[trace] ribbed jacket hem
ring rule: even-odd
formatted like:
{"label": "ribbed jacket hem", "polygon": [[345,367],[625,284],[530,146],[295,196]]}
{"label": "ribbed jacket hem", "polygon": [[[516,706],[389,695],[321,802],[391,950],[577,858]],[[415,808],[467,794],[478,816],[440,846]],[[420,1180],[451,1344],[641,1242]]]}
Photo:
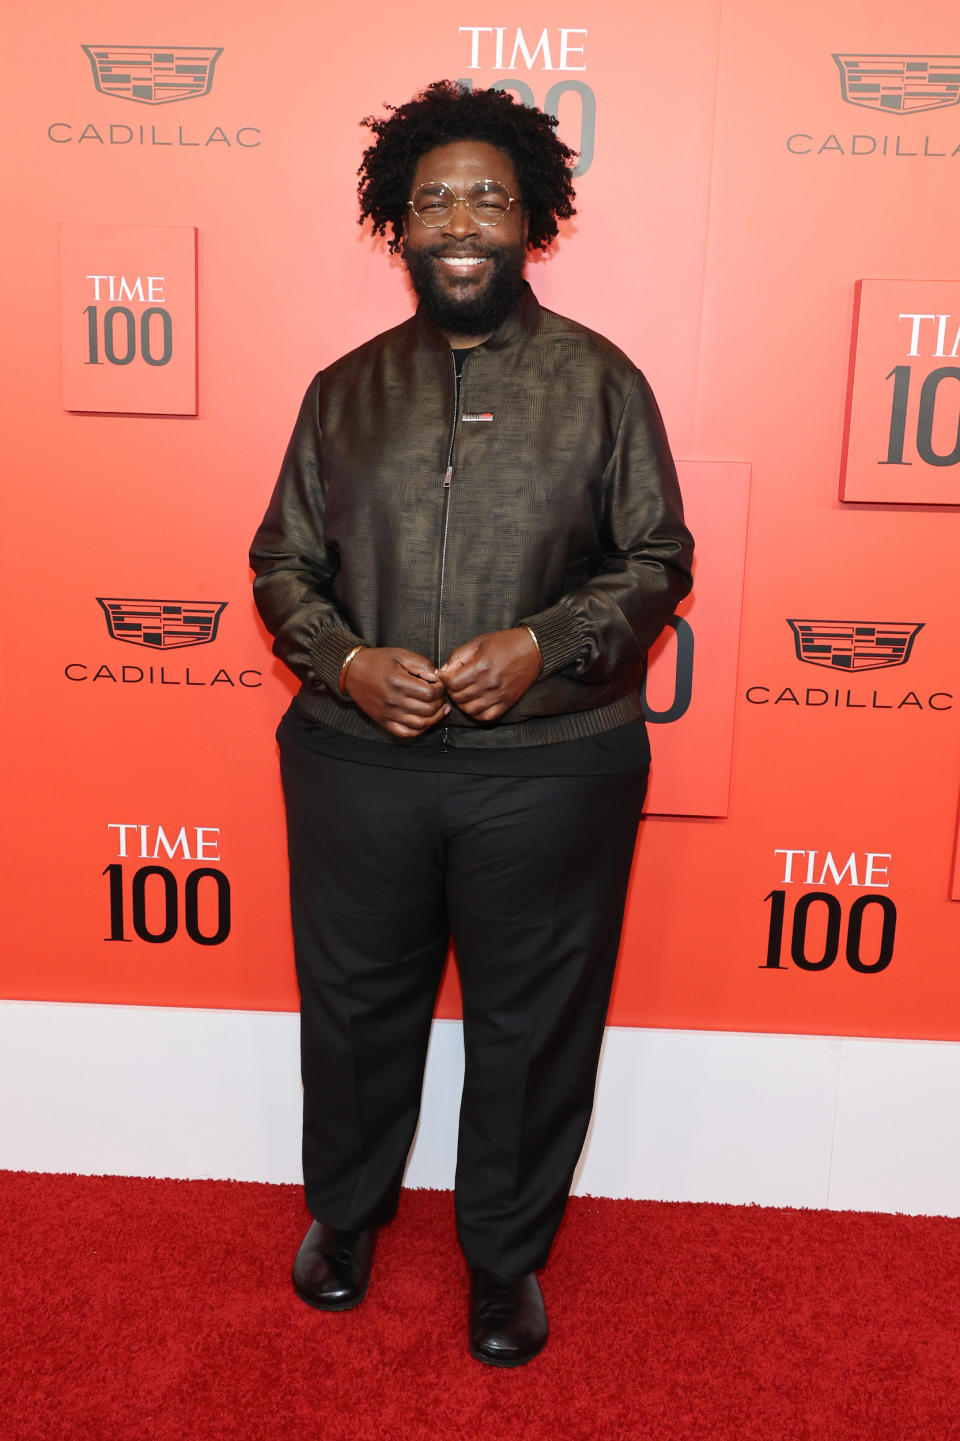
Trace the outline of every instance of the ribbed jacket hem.
{"label": "ribbed jacket hem", "polygon": [[[559,743],[603,733],[640,718],[644,714],[639,690],[632,692],[605,706],[546,717],[530,717],[520,722],[483,728],[471,725],[454,725],[449,727],[450,748],[511,748]],[[411,748],[411,741],[398,742],[355,706],[305,689],[298,694],[297,703],[305,713],[321,723],[358,738]]]}

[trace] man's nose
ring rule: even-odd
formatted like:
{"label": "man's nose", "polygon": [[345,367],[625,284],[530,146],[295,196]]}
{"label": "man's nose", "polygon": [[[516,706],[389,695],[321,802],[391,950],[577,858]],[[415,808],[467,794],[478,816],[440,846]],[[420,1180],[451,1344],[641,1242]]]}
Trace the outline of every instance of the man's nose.
{"label": "man's nose", "polygon": [[457,197],[455,202],[453,214],[444,228],[445,232],[455,237],[463,237],[477,233],[477,226],[469,212],[465,199]]}

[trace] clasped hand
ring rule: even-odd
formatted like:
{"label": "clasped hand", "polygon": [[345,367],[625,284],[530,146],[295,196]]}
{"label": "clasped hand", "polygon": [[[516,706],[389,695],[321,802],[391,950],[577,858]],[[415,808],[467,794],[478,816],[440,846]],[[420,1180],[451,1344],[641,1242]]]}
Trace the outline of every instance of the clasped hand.
{"label": "clasped hand", "polygon": [[347,694],[370,717],[393,735],[408,739],[426,731],[449,714],[454,706],[476,721],[492,722],[500,717],[523,695],[541,672],[542,662],[538,647],[525,626],[481,635],[456,648],[439,669],[422,655],[397,647],[372,647],[359,651],[349,666],[344,684]]}

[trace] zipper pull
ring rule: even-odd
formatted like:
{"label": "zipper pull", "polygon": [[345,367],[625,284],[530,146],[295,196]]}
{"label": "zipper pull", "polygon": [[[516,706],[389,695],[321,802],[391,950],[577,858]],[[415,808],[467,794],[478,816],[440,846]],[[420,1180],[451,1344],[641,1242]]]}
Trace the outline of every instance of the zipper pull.
{"label": "zipper pull", "polygon": [[452,466],[448,466],[445,473],[444,479],[442,484],[444,488],[449,488],[451,484],[453,472]]}

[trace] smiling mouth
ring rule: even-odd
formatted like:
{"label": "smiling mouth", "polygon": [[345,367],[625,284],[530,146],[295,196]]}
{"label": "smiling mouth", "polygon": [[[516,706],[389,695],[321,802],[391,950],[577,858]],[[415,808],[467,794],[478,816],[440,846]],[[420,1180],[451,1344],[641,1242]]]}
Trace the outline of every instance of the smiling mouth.
{"label": "smiling mouth", "polygon": [[489,257],[463,256],[439,256],[438,259],[447,267],[454,270],[478,269],[487,263]]}

